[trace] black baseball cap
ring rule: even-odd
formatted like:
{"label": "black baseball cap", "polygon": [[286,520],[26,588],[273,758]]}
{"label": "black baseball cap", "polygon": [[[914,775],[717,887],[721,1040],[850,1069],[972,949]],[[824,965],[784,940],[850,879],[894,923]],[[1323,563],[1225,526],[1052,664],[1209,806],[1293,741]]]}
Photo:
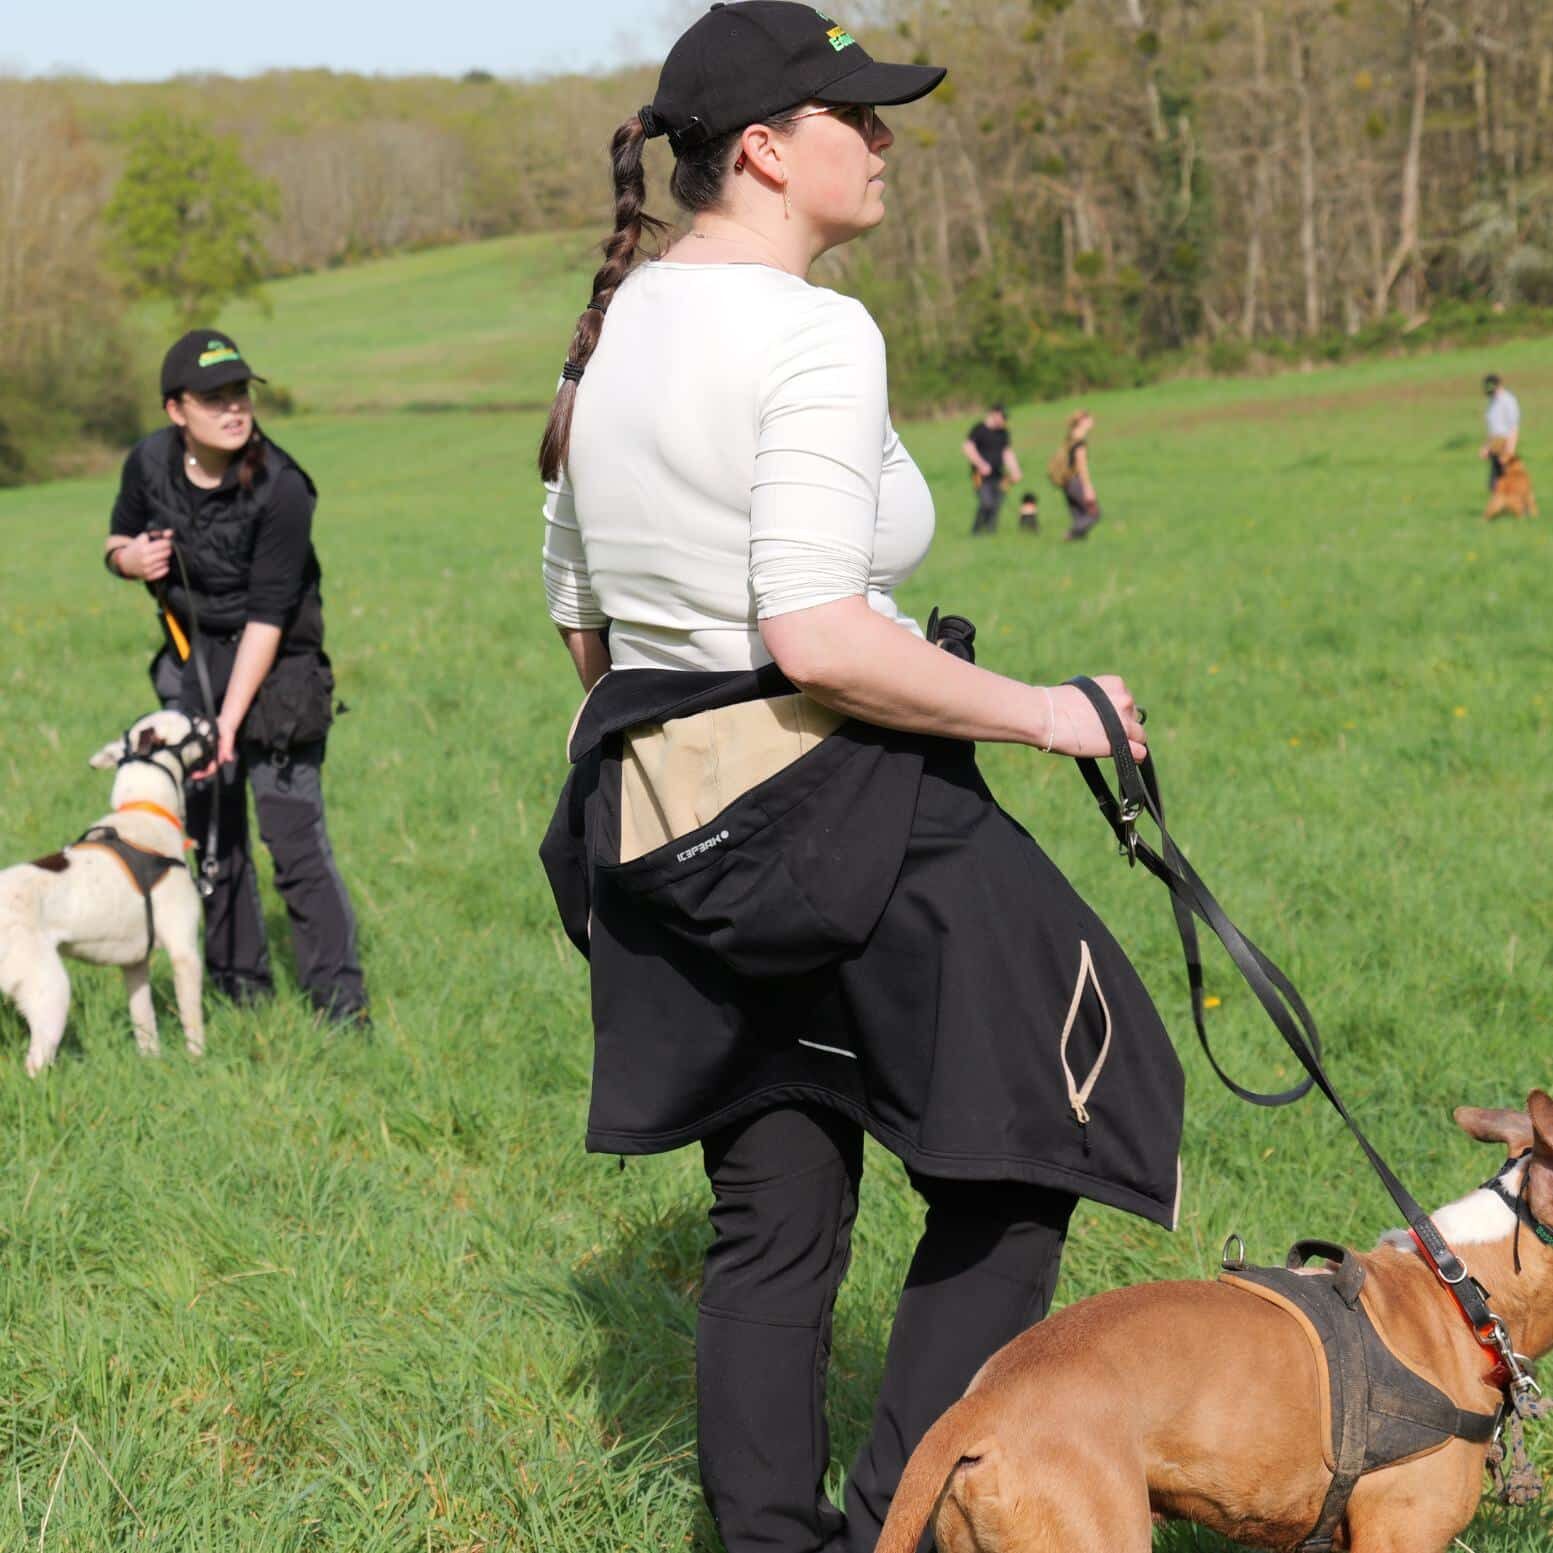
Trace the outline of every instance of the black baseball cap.
{"label": "black baseball cap", "polygon": [[171,347],[164,358],[161,373],[161,389],[164,399],[185,391],[201,392],[244,380],[266,382],[243,359],[239,348],[230,336],[212,328],[189,331]]}
{"label": "black baseball cap", "polygon": [[948,73],[942,67],[875,62],[846,28],[818,8],[791,0],[739,0],[715,4],[677,40],[664,62],[653,102],[641,112],[647,135],[666,134],[675,153],[775,115],[808,100],[839,105],[890,105],[911,102],[931,92]]}

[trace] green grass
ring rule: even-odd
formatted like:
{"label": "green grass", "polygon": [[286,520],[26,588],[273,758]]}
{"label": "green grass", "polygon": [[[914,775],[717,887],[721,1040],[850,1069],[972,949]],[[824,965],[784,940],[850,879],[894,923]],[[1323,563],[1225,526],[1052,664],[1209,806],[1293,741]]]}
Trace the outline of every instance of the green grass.
{"label": "green grass", "polygon": [[[234,333],[257,370],[290,392],[303,412],[467,407],[493,410],[549,404],[570,331],[588,295],[592,270],[602,261],[593,233],[515,236],[379,260],[268,285],[262,302],[231,304],[220,313],[220,326]],[[144,309],[141,320],[147,382],[171,328],[165,308]]]}
{"label": "green grass", "polygon": [[[350,711],[332,737],[328,776],[334,844],[356,897],[378,1021],[373,1040],[321,1038],[286,976],[281,1000],[258,1014],[212,1007],[209,1056],[197,1066],[177,1053],[167,976],[157,973],[166,1059],[136,1059],[116,974],[78,967],[71,1044],[52,1074],[27,1081],[20,1021],[0,1012],[0,1547],[87,1550],[711,1550],[693,1470],[692,1329],[706,1197],[695,1151],[619,1166],[581,1151],[590,1055],[584,966],[559,936],[534,851],[558,785],[575,684],[542,613],[533,453],[538,414],[306,413],[276,430],[318,479],[331,649]],[[1451,1105],[1517,1103],[1549,1073],[1553,691],[1547,686],[1549,522],[1481,526],[1478,375],[1495,365],[1521,392],[1534,475],[1553,419],[1553,364],[1529,345],[1243,383],[1182,383],[1097,399],[1093,459],[1108,516],[1087,546],[1064,546],[1050,489],[1045,532],[972,542],[960,419],[907,429],[939,500],[940,540],[904,598],[973,615],[984,663],[1018,674],[1125,671],[1146,704],[1175,830],[1236,918],[1291,971],[1323,1024],[1335,1079],[1420,1196],[1440,1202],[1480,1180],[1491,1157],[1451,1129]],[[1231,1229],[1266,1261],[1303,1233],[1368,1244],[1396,1215],[1326,1108],[1257,1112],[1221,1092],[1194,1049],[1164,891],[1121,865],[1074,771],[1028,751],[986,750],[992,785],[1104,912],[1140,965],[1180,1043],[1189,1078],[1184,1220],[1175,1236],[1089,1206],[1076,1219],[1058,1300],[1149,1277],[1208,1276]],[[0,858],[52,850],[101,812],[108,786],[84,758],[151,701],[143,672],[155,631],[142,595],[106,579],[98,560],[112,484],[96,479],[1,496]],[[227,318],[246,348],[309,407],[542,399],[580,299],[557,251],[511,243],[276,285],[272,321]],[[853,1269],[840,1304],[832,1391],[838,1476],[865,1427],[890,1315],[920,1214],[895,1162],[871,1149]],[[1223,1055],[1249,1082],[1287,1082],[1290,1065],[1222,959],[1210,970]],[[1525,1553],[1548,1546],[1549,1512],[1488,1510],[1463,1539],[1477,1553]],[[1039,472],[1061,411],[1015,410],[1016,447]],[[1175,1527],[1157,1539],[1171,1553],[1224,1545]]]}

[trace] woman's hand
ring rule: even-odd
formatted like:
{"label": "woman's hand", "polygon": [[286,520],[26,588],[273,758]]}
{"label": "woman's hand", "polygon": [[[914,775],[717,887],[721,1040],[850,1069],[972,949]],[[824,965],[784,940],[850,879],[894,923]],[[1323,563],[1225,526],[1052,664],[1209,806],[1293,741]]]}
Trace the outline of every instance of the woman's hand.
{"label": "woman's hand", "polygon": [[142,581],[156,581],[166,576],[170,570],[172,557],[172,530],[165,529],[142,533],[113,551],[114,565],[123,577]]}
{"label": "woman's hand", "polygon": [[221,765],[233,764],[238,733],[263,682],[276,661],[282,632],[279,626],[251,620],[244,627],[217,721],[218,749],[216,759],[192,775],[197,779],[213,775]]}
{"label": "woman's hand", "polygon": [[[1098,714],[1085,694],[1075,686],[1048,686],[1052,723],[1050,739],[1042,742],[1042,747],[1067,756],[1108,757],[1112,753],[1109,739]],[[1095,682],[1113,704],[1121,720],[1134,758],[1140,761],[1147,755],[1147,737],[1132,694],[1121,677],[1115,676],[1095,676]]]}
{"label": "woman's hand", "polygon": [[217,733],[218,747],[215,759],[190,774],[190,779],[196,781],[204,780],[216,774],[221,766],[231,764],[236,760],[235,751],[237,728],[230,725],[224,713],[217,720]]}

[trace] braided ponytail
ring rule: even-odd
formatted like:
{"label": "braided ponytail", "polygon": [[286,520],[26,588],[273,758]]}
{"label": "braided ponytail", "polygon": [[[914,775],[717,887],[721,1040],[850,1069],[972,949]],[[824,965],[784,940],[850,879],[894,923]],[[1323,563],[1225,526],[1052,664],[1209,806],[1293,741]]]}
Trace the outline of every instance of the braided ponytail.
{"label": "braided ponytail", "polygon": [[639,113],[622,123],[611,140],[611,156],[615,195],[615,229],[602,245],[606,260],[595,274],[591,300],[578,319],[563,372],[564,379],[556,395],[540,445],[539,469],[546,482],[559,479],[567,461],[577,382],[597,345],[605,313],[614,294],[635,265],[644,236],[656,241],[669,230],[666,223],[644,212],[645,184],[643,169],[643,148],[647,135]]}

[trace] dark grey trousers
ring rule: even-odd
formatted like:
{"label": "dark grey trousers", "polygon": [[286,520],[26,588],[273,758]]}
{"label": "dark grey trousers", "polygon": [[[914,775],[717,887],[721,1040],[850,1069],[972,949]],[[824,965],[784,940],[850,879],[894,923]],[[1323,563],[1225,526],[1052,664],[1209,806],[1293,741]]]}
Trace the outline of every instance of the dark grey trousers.
{"label": "dark grey trousers", "polygon": [[871,1553],[911,1449],[994,1351],[1045,1314],[1053,1295],[1073,1197],[1015,1182],[950,1181],[913,1175],[912,1184],[928,1203],[926,1222],[896,1310],[870,1432],[848,1476],[844,1512],[829,1501],[823,1485],[831,1454],[824,1407],[833,1307],[846,1268],[863,1161],[861,1128],[847,1117],[820,1107],[789,1106],[735,1124],[703,1140],[705,1167],[716,1197],[696,1336],[699,1457],[703,1492],[728,1553]]}
{"label": "dark grey trousers", "polygon": [[1087,505],[1084,499],[1082,482],[1075,477],[1064,488],[1071,520],[1070,529],[1066,537],[1071,540],[1083,539],[1101,519],[1101,510],[1098,502],[1092,506]]}
{"label": "dark grey trousers", "polygon": [[983,478],[977,489],[977,504],[972,533],[990,532],[996,529],[1004,494],[1003,482],[1001,476],[991,476]]}
{"label": "dark grey trousers", "polygon": [[[217,989],[235,1001],[249,1001],[274,992],[267,938],[249,825],[247,794],[251,787],[260,835],[275,864],[275,881],[290,921],[298,978],[316,1007],[333,1018],[346,1019],[365,1011],[367,999],[357,948],[356,922],[348,893],[335,861],[326,828],[321,776],[327,741],[294,748],[284,760],[254,744],[239,744],[237,761],[200,789],[188,791],[188,833],[203,848],[212,801],[219,805],[214,889],[204,904],[206,972]],[[180,707],[178,667],[162,655],[152,673],[163,706]]]}

